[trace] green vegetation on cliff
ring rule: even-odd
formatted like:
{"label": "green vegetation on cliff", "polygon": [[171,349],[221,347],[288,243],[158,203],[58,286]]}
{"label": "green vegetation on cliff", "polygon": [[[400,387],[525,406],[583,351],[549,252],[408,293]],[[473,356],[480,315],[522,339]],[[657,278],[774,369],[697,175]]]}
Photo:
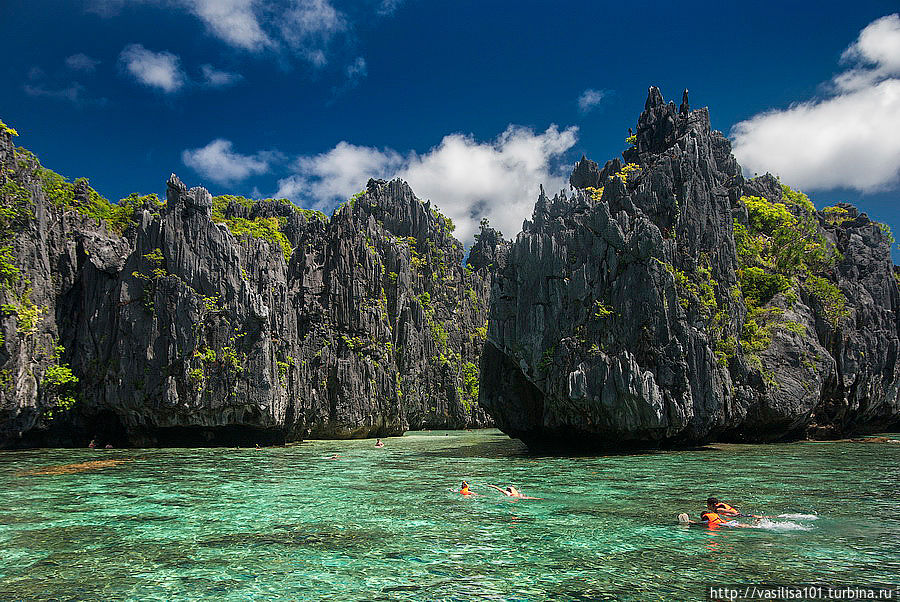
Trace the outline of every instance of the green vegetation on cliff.
{"label": "green vegetation on cliff", "polygon": [[471,412],[473,408],[477,403],[479,388],[479,371],[478,366],[471,362],[467,362],[462,365],[461,372],[462,385],[458,390],[463,407],[467,412]]}
{"label": "green vegetation on cliff", "polygon": [[15,234],[23,229],[33,216],[33,205],[28,191],[13,180],[9,180],[0,185],[0,284],[11,291],[20,279],[20,271],[16,264],[15,250],[13,245]]}
{"label": "green vegetation on cliff", "polygon": [[[791,307],[797,300],[798,291],[802,290],[822,303],[828,322],[836,329],[848,314],[846,298],[837,286],[824,276],[835,264],[840,256],[829,247],[819,230],[818,216],[812,203],[806,195],[782,184],[782,199],[776,201],[756,196],[742,196],[741,200],[747,211],[747,224],[734,220],[734,236],[739,264],[737,272],[741,293],[748,311],[741,335],[741,344],[752,366],[762,367],[757,354],[770,346],[773,329],[779,328],[803,335],[806,328],[795,322],[783,320],[784,308],[768,305],[777,295],[784,295],[784,303]],[[847,212],[836,206],[823,212],[828,223],[839,222]]]}
{"label": "green vegetation on cliff", "polygon": [[113,204],[90,186],[87,178],[79,178],[70,183],[64,176],[41,166],[39,172],[42,188],[46,199],[59,209],[65,211],[71,210],[105,224],[108,230],[121,235],[134,223],[136,212],[144,207],[157,212],[164,206],[164,202],[160,201],[156,194],[144,195],[134,193]]}
{"label": "green vegetation on cliff", "polygon": [[2,200],[0,211],[0,230],[7,228],[14,222],[26,222],[34,214],[30,192],[20,184],[32,175],[37,180],[45,197],[53,206],[62,211],[71,211],[104,223],[109,231],[121,235],[134,223],[136,211],[144,208],[157,212],[164,204],[155,194],[141,195],[134,193],[116,203],[112,203],[92,188],[86,178],[78,178],[72,183],[64,176],[42,166],[36,155],[25,148],[17,147],[16,152],[18,173],[0,185],[0,196]]}
{"label": "green vegetation on cliff", "polygon": [[[236,237],[249,236],[264,240],[279,247],[284,255],[285,261],[289,261],[293,249],[283,231],[288,219],[284,217],[256,217],[251,219],[237,216],[228,216],[228,207],[231,203],[235,203],[249,210],[253,208],[256,203],[280,203],[295,207],[290,201],[283,199],[268,199],[261,201],[254,201],[241,196],[229,195],[213,196],[212,218],[214,222],[225,224]],[[323,219],[315,212],[308,212],[318,219]]]}
{"label": "green vegetation on cliff", "polygon": [[[828,251],[823,237],[818,231],[818,219],[810,202],[806,196],[784,187],[788,192],[784,198],[787,204],[753,196],[740,197],[747,210],[749,224],[745,225],[736,220],[734,226],[734,234],[741,269],[754,267],[760,270],[751,273],[753,282],[747,282],[748,286],[758,291],[776,291],[772,295],[755,299],[756,304],[764,304],[780,291],[786,281],[830,267],[835,259]],[[770,282],[763,282],[763,272]],[[739,274],[744,288],[744,274]]]}
{"label": "green vegetation on cliff", "polygon": [[41,384],[45,397],[54,403],[43,413],[47,419],[53,419],[56,414],[70,409],[76,404],[76,393],[74,388],[79,379],[73,373],[68,364],[59,361],[65,349],[62,345],[56,345],[51,354],[51,359],[54,363],[48,366],[45,370],[41,380]]}
{"label": "green vegetation on cliff", "polygon": [[[16,246],[16,235],[24,231],[34,217],[34,204],[29,190],[23,185],[24,181],[23,174],[34,169],[36,162],[31,154],[25,150],[21,158],[17,155],[16,169],[11,169],[6,173],[0,173],[0,282],[7,301],[0,308],[3,317],[16,315],[16,332],[21,338],[35,334],[42,317],[46,314],[46,308],[35,303],[32,299],[32,284],[29,278],[23,276],[19,267]],[[5,344],[5,337],[0,331],[0,344]]]}
{"label": "green vegetation on cliff", "polygon": [[150,276],[138,270],[132,272],[132,276],[143,282],[144,286],[142,300],[143,307],[151,314],[155,312],[155,301],[157,286],[157,279],[168,277],[168,272],[165,268],[165,258],[160,248],[155,248],[149,253],[143,255],[150,266]]}

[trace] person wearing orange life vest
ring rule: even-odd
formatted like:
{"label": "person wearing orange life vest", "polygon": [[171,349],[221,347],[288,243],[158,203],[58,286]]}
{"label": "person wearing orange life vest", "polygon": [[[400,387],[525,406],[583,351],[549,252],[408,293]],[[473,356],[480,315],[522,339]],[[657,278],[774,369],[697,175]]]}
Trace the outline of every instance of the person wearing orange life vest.
{"label": "person wearing orange life vest", "polygon": [[720,501],[714,497],[709,497],[707,500],[707,509],[716,513],[721,516],[730,517],[762,518],[761,516],[744,514],[734,507],[726,503]]}
{"label": "person wearing orange life vest", "polygon": [[713,529],[727,524],[731,527],[732,522],[713,511],[707,510],[700,515],[700,523],[708,526],[709,528]]}
{"label": "person wearing orange life vest", "polygon": [[679,515],[679,523],[688,525],[693,524],[705,525],[712,529],[722,526],[729,527],[750,527],[754,525],[737,523],[736,517],[763,518],[753,515],[747,515],[743,514],[736,508],[726,503],[720,501],[714,497],[707,498],[707,510],[700,514],[700,521],[692,521],[687,514],[683,514]]}
{"label": "person wearing orange life vest", "polygon": [[720,501],[714,497],[709,497],[707,500],[707,509],[720,515],[727,516],[741,516],[742,514],[739,510],[728,504]]}
{"label": "person wearing orange life vest", "polygon": [[468,483],[466,481],[462,481],[461,487],[459,493],[464,496],[472,496],[479,495],[471,491],[470,491]]}
{"label": "person wearing orange life vest", "polygon": [[688,514],[683,513],[678,516],[679,523],[683,525],[695,525],[706,526],[711,529],[715,529],[719,527],[751,527],[754,525],[738,523],[736,520],[724,517],[713,511],[706,511],[701,514],[699,521],[691,520]]}
{"label": "person wearing orange life vest", "polygon": [[728,517],[724,517],[716,512],[708,510],[700,515],[701,520],[696,523],[688,519],[687,515],[683,515],[686,521],[682,521],[680,516],[679,521],[688,524],[695,524],[704,525],[711,529],[715,529],[719,527],[753,528],[753,524],[745,524],[737,522],[734,518]]}

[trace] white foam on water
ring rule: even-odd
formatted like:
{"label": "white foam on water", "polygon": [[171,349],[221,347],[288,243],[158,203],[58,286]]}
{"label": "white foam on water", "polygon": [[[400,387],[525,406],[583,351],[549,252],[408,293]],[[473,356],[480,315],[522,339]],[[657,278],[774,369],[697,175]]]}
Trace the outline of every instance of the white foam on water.
{"label": "white foam on water", "polygon": [[789,521],[775,521],[768,519],[761,519],[752,527],[766,530],[779,531],[808,531],[813,529],[813,526],[805,525],[795,522]]}
{"label": "white foam on water", "polygon": [[775,518],[781,518],[793,520],[808,521],[816,520],[821,517],[819,515],[813,514],[791,513],[787,513],[785,514],[780,514]]}

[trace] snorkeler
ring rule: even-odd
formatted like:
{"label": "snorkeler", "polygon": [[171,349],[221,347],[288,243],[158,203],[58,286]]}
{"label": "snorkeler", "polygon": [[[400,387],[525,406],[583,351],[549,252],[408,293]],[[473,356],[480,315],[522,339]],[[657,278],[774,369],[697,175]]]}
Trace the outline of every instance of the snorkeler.
{"label": "snorkeler", "polygon": [[490,484],[485,484],[492,488],[496,489],[508,497],[519,499],[544,499],[542,498],[526,496],[520,492],[513,486],[508,486],[504,489],[498,486]]}
{"label": "snorkeler", "polygon": [[478,495],[470,490],[468,483],[466,481],[462,481],[461,487],[459,493],[464,496],[473,496]]}

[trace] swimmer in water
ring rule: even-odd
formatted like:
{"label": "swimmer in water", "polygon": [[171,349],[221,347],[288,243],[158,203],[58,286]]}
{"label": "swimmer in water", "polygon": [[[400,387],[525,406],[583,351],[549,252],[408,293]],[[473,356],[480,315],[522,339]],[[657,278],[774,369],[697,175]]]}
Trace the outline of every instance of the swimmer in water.
{"label": "swimmer in water", "polygon": [[761,516],[744,514],[734,507],[726,503],[720,501],[714,497],[709,497],[706,502],[708,511],[716,513],[720,516],[729,517],[763,518]]}
{"label": "swimmer in water", "polygon": [[508,497],[511,497],[517,499],[544,499],[542,498],[526,496],[519,491],[513,486],[508,486],[504,489],[492,484],[487,484],[487,486],[491,487],[499,491]]}
{"label": "swimmer in water", "polygon": [[714,510],[707,510],[700,515],[700,521],[691,520],[686,513],[680,514],[678,518],[680,524],[687,525],[696,525],[705,526],[712,530],[722,527],[751,528],[755,525],[738,523],[734,517],[721,515]]}
{"label": "swimmer in water", "polygon": [[384,444],[380,438],[378,438],[376,442],[375,447],[378,448],[384,447],[385,444]]}
{"label": "swimmer in water", "polygon": [[469,490],[471,489],[466,481],[462,481],[461,486],[459,493],[463,496],[472,496],[479,495]]}

